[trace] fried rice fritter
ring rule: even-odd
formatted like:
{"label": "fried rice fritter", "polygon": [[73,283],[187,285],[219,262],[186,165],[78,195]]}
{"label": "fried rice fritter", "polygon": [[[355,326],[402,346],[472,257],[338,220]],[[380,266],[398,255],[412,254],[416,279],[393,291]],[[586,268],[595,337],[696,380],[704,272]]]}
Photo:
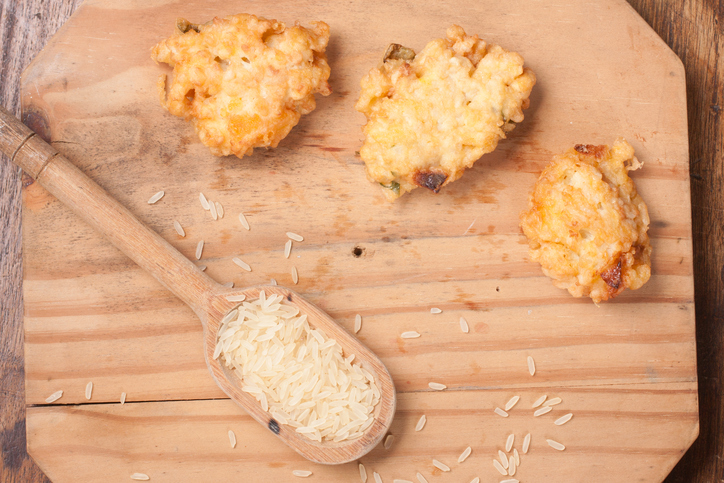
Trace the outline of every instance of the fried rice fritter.
{"label": "fried rice fritter", "polygon": [[531,70],[523,67],[523,58],[518,54],[485,42],[476,36],[468,36],[460,26],[452,26],[447,31],[447,38],[432,40],[417,56],[413,50],[394,44],[390,46],[380,66],[370,71],[361,81],[361,93],[355,107],[368,118],[363,130],[366,138],[359,154],[366,165],[367,179],[383,186],[387,199],[393,200],[417,187],[425,187],[437,193],[441,187],[455,180],[481,156],[494,150],[498,142],[524,118],[522,110],[528,107],[530,93],[536,78]]}
{"label": "fried rice fritter", "polygon": [[158,86],[162,105],[172,114],[192,121],[200,139],[217,156],[235,155],[240,158],[252,154],[255,147],[276,147],[298,122],[301,116],[314,110],[316,106],[314,94],[330,95],[331,91],[327,82],[330,72],[325,53],[329,37],[329,26],[323,22],[317,22],[309,29],[296,25],[287,29],[284,23],[245,14],[217,18],[199,26],[178,18],[176,33],[153,48],[152,57],[155,61],[166,63],[173,67],[173,78],[167,90],[165,74],[159,79]]}
{"label": "fried rice fritter", "polygon": [[528,238],[531,258],[541,264],[544,273],[551,278],[557,287],[566,289],[575,297],[590,296],[595,303],[611,299],[627,288],[636,290],[649,280],[651,247],[647,233],[650,221],[646,205],[639,195],[627,172],[643,166],[636,158],[632,146],[620,138],[612,146],[577,145],[561,155],[555,156],[551,164],[544,169],[530,196],[528,209],[521,213],[521,227]]}

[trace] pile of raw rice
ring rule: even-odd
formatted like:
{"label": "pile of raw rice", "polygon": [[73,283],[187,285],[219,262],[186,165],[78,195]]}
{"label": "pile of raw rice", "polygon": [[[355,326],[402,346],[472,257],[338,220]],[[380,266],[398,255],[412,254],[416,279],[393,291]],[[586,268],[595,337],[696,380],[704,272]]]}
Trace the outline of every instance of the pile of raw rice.
{"label": "pile of raw rice", "polygon": [[306,314],[299,316],[299,310],[290,304],[280,295],[266,296],[262,290],[258,299],[244,302],[225,317],[222,322],[214,355],[215,359],[221,356],[222,360],[242,381],[242,390],[253,396],[260,402],[262,409],[268,412],[280,423],[292,426],[299,433],[313,440],[338,442],[358,438],[374,421],[373,411],[381,396],[372,374],[357,363],[353,364],[354,354],[344,357],[342,348],[334,339],[330,339],[320,330],[309,325]]}

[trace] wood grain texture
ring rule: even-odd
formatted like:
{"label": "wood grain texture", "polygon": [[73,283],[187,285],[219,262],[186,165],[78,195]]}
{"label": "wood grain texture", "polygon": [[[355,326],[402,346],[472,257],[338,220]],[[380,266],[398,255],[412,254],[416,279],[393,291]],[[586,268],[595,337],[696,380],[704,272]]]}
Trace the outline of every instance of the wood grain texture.
{"label": "wood grain texture", "polygon": [[[721,7],[712,3],[696,2],[632,2],[642,14],[670,44],[686,63],[689,99],[689,125],[692,142],[691,151],[701,154],[700,173],[714,172],[714,176],[706,186],[720,186],[720,167],[714,162],[721,157],[708,156],[714,153],[721,153],[721,125],[718,116],[712,114],[718,113],[718,103],[710,103],[712,93],[717,93],[721,99],[721,76],[716,77],[718,51],[710,51],[710,45],[718,45],[721,33],[717,18],[721,13]],[[671,481],[713,481],[720,473],[718,456],[721,456],[721,445],[722,431],[714,415],[721,411],[721,399],[718,382],[721,371],[721,330],[718,317],[702,319],[702,303],[707,309],[709,314],[717,314],[721,306],[720,302],[722,283],[720,275],[721,263],[721,253],[720,238],[713,231],[720,227],[721,205],[720,192],[716,190],[711,193],[703,190],[698,193],[706,203],[697,205],[697,186],[694,181],[692,194],[694,201],[694,229],[695,241],[706,242],[707,250],[696,251],[695,265],[698,275],[703,271],[706,275],[704,283],[699,277],[697,284],[697,302],[700,348],[699,353],[700,363],[703,357],[707,364],[704,368],[700,365],[700,371],[709,369],[708,380],[701,383],[700,388],[702,396],[702,408],[707,407],[711,412],[711,417],[707,419],[706,412],[702,412],[702,438],[707,435],[706,441],[696,446],[669,479]],[[11,236],[5,236],[8,225],[12,228],[11,217],[10,224],[3,215],[3,243],[16,243],[14,258],[8,259],[3,250],[3,278],[0,283],[6,283],[5,272],[6,263],[13,263],[16,268],[16,281],[8,284],[12,290],[3,290],[1,297],[18,297],[19,271],[17,231]],[[150,306],[146,304],[145,309],[159,311],[164,317],[175,316],[169,308],[170,300],[160,291],[156,302]],[[4,341],[20,338],[18,302],[15,302],[15,328],[11,325],[10,332],[3,332],[3,351],[13,347]],[[4,465],[3,481],[32,481],[29,478],[17,476],[19,469],[6,472]],[[14,437],[6,438],[9,433],[3,425],[4,456],[9,455],[18,459],[22,457],[20,452],[5,452],[5,441],[17,441],[17,429]],[[674,224],[667,227],[656,227],[661,232],[676,236],[686,231],[686,227],[678,227]],[[79,327],[60,335],[80,341],[84,337],[83,330]],[[0,208],[4,210],[13,209],[18,210],[17,201],[8,200],[5,196],[8,191],[3,189],[3,203]],[[670,258],[659,266],[669,272],[676,272],[676,259]],[[707,213],[707,224],[697,225],[697,206]],[[145,337],[142,331],[162,331],[164,327],[160,328],[138,325],[138,337]],[[18,183],[16,174],[7,175],[3,172],[3,179],[14,183],[16,192]],[[52,341],[54,336],[39,331],[34,335],[41,340]],[[17,420],[18,412],[8,411],[7,406],[3,404],[3,423],[8,413]],[[118,319],[129,324],[133,322],[132,317],[121,314]],[[22,381],[16,378],[12,390],[18,393],[18,388],[22,388]],[[108,268],[109,271],[130,267],[121,263]],[[484,304],[478,303],[477,308],[490,308],[494,303],[487,302]],[[505,272],[499,259],[498,264],[490,269]],[[6,37],[3,37],[3,55],[8,53]],[[3,384],[12,380],[7,377],[4,364],[3,369]],[[706,139],[698,129],[702,126],[707,126]],[[131,272],[124,280],[137,279],[137,274]],[[147,389],[149,394],[154,381],[149,376]],[[131,299],[129,307],[133,309],[140,305]],[[190,325],[181,331],[181,338],[184,331],[194,332]],[[128,347],[130,357],[139,350]],[[2,308],[14,306],[5,304],[7,298],[3,298]],[[706,352],[702,353],[702,337],[706,345]],[[710,139],[717,139],[717,143],[703,142]],[[16,342],[15,348],[16,354],[21,354]],[[705,291],[703,296],[700,287],[703,283]],[[697,172],[692,171],[692,178],[696,179]],[[3,364],[12,359],[3,357]],[[98,295],[102,297],[102,289],[97,289]],[[375,247],[382,252],[381,243]],[[692,162],[699,159],[692,154]],[[87,329],[88,322],[79,322],[79,326],[84,323]],[[5,89],[9,84],[3,84],[0,89]],[[347,313],[350,325],[352,315]],[[3,330],[8,330],[7,324],[3,324]],[[143,393],[139,398],[143,399],[148,395]],[[100,326],[99,332],[108,329]],[[57,8],[57,5],[51,4],[49,8]],[[660,170],[661,175],[666,175],[665,170]],[[370,248],[365,247],[365,253],[369,252]],[[93,317],[87,314],[89,322]],[[365,330],[371,325],[365,323]],[[703,89],[714,86],[713,90]],[[696,138],[700,144],[694,144]],[[4,98],[5,106],[9,104]],[[709,402],[704,401],[708,395]],[[354,248],[352,243],[348,249]],[[540,162],[546,162],[543,157]],[[393,347],[389,352],[395,352]],[[184,378],[180,375],[178,381]],[[141,388],[146,383],[141,382]],[[18,368],[16,355],[15,362]],[[134,326],[130,325],[132,331]],[[14,480],[8,478],[19,478]]]}

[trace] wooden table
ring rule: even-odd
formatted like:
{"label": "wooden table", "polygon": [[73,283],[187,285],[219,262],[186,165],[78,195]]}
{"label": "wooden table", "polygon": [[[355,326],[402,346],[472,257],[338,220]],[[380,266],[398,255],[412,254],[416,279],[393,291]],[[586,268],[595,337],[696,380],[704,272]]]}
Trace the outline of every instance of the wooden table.
{"label": "wooden table", "polygon": [[[718,10],[701,0],[694,2],[661,2],[630,0],[632,4],[683,60],[687,70],[693,217],[696,279],[701,428],[701,436],[666,481],[716,481],[721,473],[719,442],[723,439],[718,416],[721,412],[717,371],[721,366],[721,362],[718,338],[709,336],[712,332],[722,335],[718,317],[722,299],[716,297],[724,283],[724,273],[717,246],[708,247],[720,239],[715,229],[721,225],[721,184],[705,183],[721,172],[714,160],[721,160],[722,134],[718,115],[722,73],[717,71],[720,34],[718,19],[724,8]],[[2,315],[0,334],[0,362],[3,374],[0,395],[0,417],[2,421],[2,482],[36,482],[47,480],[25,453],[25,425],[24,421],[21,302],[20,178],[18,171],[4,160],[0,164],[0,217],[2,229],[0,260],[0,311]],[[23,2],[3,0],[2,6],[0,38],[3,44],[1,84],[2,104],[19,113],[18,90],[20,73],[80,2],[80,0],[29,1]]]}

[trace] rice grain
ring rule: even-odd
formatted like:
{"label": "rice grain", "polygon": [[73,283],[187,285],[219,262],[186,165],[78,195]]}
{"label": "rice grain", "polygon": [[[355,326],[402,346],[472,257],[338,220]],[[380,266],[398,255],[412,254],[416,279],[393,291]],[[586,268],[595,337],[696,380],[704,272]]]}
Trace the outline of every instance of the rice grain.
{"label": "rice grain", "polygon": [[359,468],[360,478],[362,483],[366,483],[367,481],[367,474],[366,469],[362,463],[359,464]]}
{"label": "rice grain", "polygon": [[231,448],[235,448],[237,443],[236,437],[234,432],[232,430],[228,430],[228,435],[231,447]]}
{"label": "rice grain", "polygon": [[472,451],[471,447],[469,445],[461,454],[458,458],[458,463],[461,463],[465,461],[470,455]]}
{"label": "rice grain", "polygon": [[45,400],[46,403],[52,403],[56,401],[62,397],[63,395],[63,390],[58,390],[52,394],[47,398]]}
{"label": "rice grain", "polygon": [[252,270],[249,264],[248,264],[237,257],[232,258],[232,260],[236,265],[249,272],[253,271]]}
{"label": "rice grain", "polygon": [[469,326],[465,318],[464,317],[460,317],[459,323],[462,331],[464,333],[469,333]]}
{"label": "rice grain", "polygon": [[287,258],[288,259],[290,255],[292,247],[292,240],[290,239],[285,243],[284,254],[285,258]]}
{"label": "rice grain", "polygon": [[308,477],[312,475],[312,472],[307,470],[295,470],[291,473],[295,476],[304,478]]}
{"label": "rice grain", "polygon": [[233,288],[234,286],[234,282],[232,281],[228,282],[225,283],[221,285],[224,287],[227,288]]}
{"label": "rice grain", "polygon": [[517,449],[514,449],[514,454],[516,465],[517,466],[521,465],[520,464],[520,458],[519,453]]}
{"label": "rice grain", "polygon": [[509,479],[501,480],[500,483],[520,483],[518,479],[512,478]]}
{"label": "rice grain", "polygon": [[218,214],[216,206],[216,203],[210,201],[209,203],[211,216],[214,220],[218,220]]}
{"label": "rice grain", "polygon": [[520,396],[515,395],[506,404],[504,409],[507,411],[511,410],[518,402],[520,400]]}
{"label": "rice grain", "polygon": [[512,455],[509,456],[508,475],[510,476],[514,476],[516,472],[516,464],[515,457]]}
{"label": "rice grain", "polygon": [[247,297],[243,294],[239,295],[231,295],[226,297],[226,300],[232,302],[243,302],[246,298]]}
{"label": "rice grain", "polygon": [[210,205],[207,199],[204,194],[201,191],[199,194],[199,199],[203,209],[207,211],[211,210],[210,209]]}
{"label": "rice grain", "polygon": [[431,389],[439,391],[441,391],[447,388],[447,386],[443,384],[435,382],[430,382],[428,385]]}
{"label": "rice grain", "polygon": [[378,473],[377,472],[373,472],[373,478],[374,476],[375,483],[383,483],[382,479]]}
{"label": "rice grain", "polygon": [[523,444],[522,446],[522,450],[524,454],[527,454],[530,446],[531,439],[531,435],[529,432],[524,438]]}
{"label": "rice grain", "polygon": [[394,478],[393,483],[414,483],[408,480],[399,479],[395,479]]}
{"label": "rice grain", "polygon": [[493,459],[493,466],[498,470],[501,475],[506,476],[507,476],[507,471],[501,464],[497,459]]}
{"label": "rice grain", "polygon": [[559,451],[561,451],[565,450],[565,446],[562,444],[556,441],[549,439],[546,440],[550,447]]}
{"label": "rice grain", "polygon": [[416,474],[417,480],[418,478],[419,483],[428,483],[428,481],[421,473],[417,472]]}
{"label": "rice grain", "polygon": [[502,417],[506,417],[507,418],[509,416],[507,412],[502,409],[498,407],[496,407],[494,411],[494,412]]}
{"label": "rice grain", "polygon": [[178,235],[182,237],[185,237],[186,235],[184,230],[180,223],[176,220],[174,220],[173,223],[174,228]]}
{"label": "rice grain", "polygon": [[554,421],[554,424],[559,426],[564,424],[571,420],[573,416],[572,412],[567,414]]}
{"label": "rice grain", "polygon": [[122,392],[121,395],[120,400],[120,404],[123,405],[125,404],[126,400],[126,392]]}
{"label": "rice grain", "polygon": [[294,266],[293,266],[291,271],[293,283],[296,284],[294,285],[298,284],[299,279],[298,274],[297,268]]}
{"label": "rice grain", "polygon": [[298,242],[302,242],[304,239],[302,236],[292,232],[287,232],[286,234],[290,239]]}
{"label": "rice grain", "polygon": [[508,459],[506,454],[502,450],[498,450],[498,454],[501,464],[504,469],[506,469],[506,475],[507,473],[508,463]]}
{"label": "rice grain", "polygon": [[505,450],[506,452],[510,452],[514,443],[515,434],[510,434],[507,439],[506,441]]}
{"label": "rice grain", "polygon": [[409,339],[418,338],[421,336],[418,332],[414,331],[407,331],[402,333],[400,337],[404,339]]}
{"label": "rice grain", "polygon": [[415,428],[415,431],[419,432],[420,431],[423,429],[426,423],[426,416],[423,414],[418,421]]}
{"label": "rice grain", "polygon": [[543,404],[547,397],[547,395],[543,395],[535,401],[531,407],[533,408],[537,408],[539,406]]}
{"label": "rice grain", "polygon": [[534,417],[538,417],[542,415],[546,414],[551,411],[552,411],[553,408],[550,406],[545,406],[539,409],[534,412]]}
{"label": "rice grain", "polygon": [[433,314],[438,314],[442,313],[442,310],[440,308],[434,307],[430,309],[430,313]]}
{"label": "rice grain", "polygon": [[204,240],[202,240],[198,242],[195,254],[197,260],[200,260],[203,252],[204,246]]}
{"label": "rice grain", "polygon": [[224,215],[224,210],[222,205],[218,202],[215,202],[215,206],[217,214],[220,220]]}
{"label": "rice grain", "polygon": [[147,474],[141,473],[134,473],[129,476],[133,480],[142,481],[146,481],[150,480],[150,478]]}
{"label": "rice grain", "polygon": [[156,193],[148,200],[148,204],[154,204],[158,202],[165,194],[165,192],[164,191],[160,191]]}
{"label": "rice grain", "polygon": [[394,435],[390,434],[385,438],[383,445],[385,449],[390,449],[394,441]]}
{"label": "rice grain", "polygon": [[472,478],[474,479],[469,482],[471,483],[480,483],[480,478],[478,477],[474,477],[476,478]]}
{"label": "rice grain", "polygon": [[552,406],[560,404],[562,401],[563,400],[559,397],[555,397],[545,402],[544,406]]}
{"label": "rice grain", "polygon": [[354,328],[354,333],[358,333],[361,330],[362,320],[360,313],[355,315]]}
{"label": "rice grain", "polygon": [[532,377],[535,373],[536,369],[534,360],[532,356],[528,356],[527,359],[527,363],[529,372]]}
{"label": "rice grain", "polygon": [[240,213],[238,218],[242,226],[248,231],[250,230],[250,226],[247,219],[244,214],[245,213]]}
{"label": "rice grain", "polygon": [[93,386],[93,382],[89,382],[86,387],[85,390],[85,398],[88,400],[90,400],[92,396]]}
{"label": "rice grain", "polygon": [[450,467],[436,459],[432,459],[432,464],[439,469],[444,472],[448,472],[450,471]]}

